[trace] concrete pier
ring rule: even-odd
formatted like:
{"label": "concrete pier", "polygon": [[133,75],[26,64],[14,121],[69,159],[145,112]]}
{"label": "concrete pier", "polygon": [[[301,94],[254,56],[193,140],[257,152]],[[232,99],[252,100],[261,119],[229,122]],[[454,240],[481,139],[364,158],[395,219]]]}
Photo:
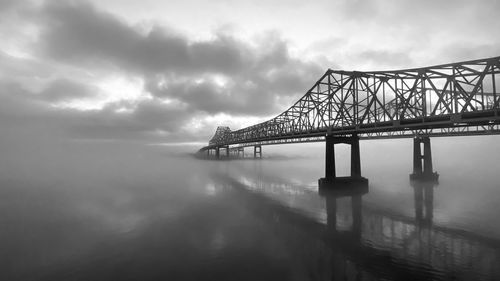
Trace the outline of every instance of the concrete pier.
{"label": "concrete pier", "polygon": [[[410,180],[438,181],[439,176],[437,172],[433,172],[432,159],[430,139],[428,136],[419,136],[414,138],[413,161],[413,172],[410,176]],[[421,146],[423,143],[423,152]]]}
{"label": "concrete pier", "polygon": [[255,145],[254,148],[254,158],[260,158],[258,159],[262,158],[262,146],[260,145]]}
{"label": "concrete pier", "polygon": [[[361,164],[360,159],[359,138],[355,133],[351,136],[337,136],[327,135],[325,139],[326,146],[325,149],[325,177],[318,180],[318,184],[320,188],[344,188],[347,186],[364,186],[364,185],[368,186],[368,180],[361,176]],[[340,143],[349,144],[351,147],[351,175],[346,177],[339,177],[336,175],[335,158],[335,150],[334,145]]]}
{"label": "concrete pier", "polygon": [[[240,157],[243,158],[245,157],[244,151],[244,147],[238,147],[237,150],[237,157],[240,158]],[[241,152],[241,157],[240,155]]]}

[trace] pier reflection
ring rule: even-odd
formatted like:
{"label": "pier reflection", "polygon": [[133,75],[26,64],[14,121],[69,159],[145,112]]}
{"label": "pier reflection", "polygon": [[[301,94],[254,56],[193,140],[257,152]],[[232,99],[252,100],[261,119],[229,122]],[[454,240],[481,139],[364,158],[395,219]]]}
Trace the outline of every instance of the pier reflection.
{"label": "pier reflection", "polygon": [[411,181],[411,185],[414,191],[415,217],[416,222],[420,225],[432,225],[433,216],[434,200],[434,189],[437,183],[432,181]]}
{"label": "pier reflection", "polygon": [[500,275],[497,265],[500,261],[500,241],[471,233],[440,226],[433,225],[434,195],[435,183],[412,181],[415,217],[411,217],[392,212],[389,208],[384,208],[363,202],[363,197],[369,190],[362,188],[338,191],[332,190],[320,190],[319,194],[299,185],[268,181],[261,176],[253,181],[250,177],[228,178],[219,179],[226,185],[226,189],[236,193],[246,202],[245,207],[259,215],[283,240],[289,248],[296,261],[293,268],[297,276],[317,276],[316,280],[373,280],[378,279],[401,280],[445,280],[498,279]]}
{"label": "pier reflection", "polygon": [[[320,189],[319,194],[325,198],[325,203],[327,218],[327,228],[329,234],[338,234],[340,231],[337,224],[337,201],[341,199],[348,199],[350,202],[351,210],[350,214],[346,214],[351,217],[351,226],[345,231],[347,235],[354,239],[360,240],[362,231],[362,196],[368,192],[367,185],[351,185],[346,187],[342,187],[337,189]],[[342,212],[348,213],[346,209],[339,210]]]}

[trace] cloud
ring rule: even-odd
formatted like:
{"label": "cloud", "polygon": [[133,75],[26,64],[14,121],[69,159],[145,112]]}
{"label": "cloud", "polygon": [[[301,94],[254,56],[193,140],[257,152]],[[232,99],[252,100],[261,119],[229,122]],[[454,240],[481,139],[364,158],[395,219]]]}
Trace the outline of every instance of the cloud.
{"label": "cloud", "polygon": [[[416,1],[406,0],[396,1],[374,0],[335,1],[331,10],[331,21],[329,25],[333,31],[327,35],[332,39],[319,39],[317,44],[311,44],[313,52],[318,50],[332,60],[336,61],[343,69],[360,70],[374,70],[407,68],[476,59],[486,57],[497,56],[500,45],[500,39],[495,36],[496,32],[500,27],[500,22],[495,14],[500,8],[500,1],[494,0],[477,1],[457,0],[430,0]],[[497,48],[481,48],[481,52],[475,53],[479,46],[490,45]],[[384,53],[388,54],[389,60],[385,61],[377,59]],[[358,59],[370,53],[369,59]],[[455,52],[458,47],[464,51]],[[464,57],[465,52],[470,55]]]}
{"label": "cloud", "polygon": [[414,63],[410,57],[408,53],[398,51],[378,50],[366,50],[358,53],[355,59],[368,63],[376,65],[381,69],[384,67],[391,67],[398,66],[402,68],[413,65]]}
{"label": "cloud", "polygon": [[96,97],[99,91],[97,87],[68,79],[62,78],[63,79],[58,79],[50,83],[40,94],[40,98],[48,102],[60,102],[69,101],[77,99],[81,99],[92,98]]}
{"label": "cloud", "polygon": [[[134,70],[147,75],[158,73],[172,73],[186,75],[202,74],[207,72],[220,73],[227,75],[247,74],[253,71],[265,71],[270,68],[283,66],[292,60],[288,54],[288,48],[285,42],[281,40],[277,34],[271,33],[256,48],[247,42],[243,42],[228,34],[217,33],[211,40],[201,41],[193,41],[166,28],[159,26],[155,26],[147,33],[131,26],[112,15],[98,10],[86,2],[69,2],[55,1],[47,4],[43,11],[46,20],[39,43],[43,46],[43,54],[53,59],[76,64],[90,65],[102,68],[106,63],[128,71]],[[298,66],[296,60],[294,67]]]}
{"label": "cloud", "polygon": [[[280,98],[293,96],[297,100],[325,70],[314,63],[306,62],[290,57],[287,43],[275,33],[270,33],[256,44],[240,41],[230,34],[216,33],[212,39],[203,41],[193,41],[166,28],[155,25],[148,33],[129,25],[111,14],[100,11],[88,3],[55,1],[48,3],[42,10],[45,15],[45,25],[41,33],[40,43],[43,47],[42,54],[53,60],[59,61],[72,65],[82,65],[92,68],[110,67],[114,71],[131,72],[143,76],[147,83],[147,90],[157,97],[176,99],[188,104],[192,110],[213,114],[220,113],[263,115],[274,113],[288,105],[276,103]],[[230,83],[226,85],[221,85],[205,79],[216,75],[225,77]],[[168,83],[168,88],[157,86],[162,81]]]}
{"label": "cloud", "polygon": [[[324,71],[320,66],[314,63],[304,62],[290,57],[286,43],[278,38],[272,37],[266,41],[267,47],[260,46],[244,69],[230,74],[222,75],[215,72],[208,72],[200,75],[196,74],[186,77],[159,75],[149,78],[146,89],[157,97],[176,99],[189,104],[191,109],[213,114],[220,113],[239,115],[267,116],[271,114],[277,114],[295,100],[304,94]],[[221,78],[224,83],[220,83]]]}
{"label": "cloud", "polygon": [[241,70],[245,64],[245,46],[231,37],[219,36],[210,41],[198,42],[191,42],[184,37],[162,27],[154,26],[149,32],[144,32],[127,24],[111,14],[100,11],[88,3],[71,1],[56,1],[47,3],[43,10],[45,25],[42,31],[41,42],[44,54],[56,60],[96,67],[102,67],[108,64],[118,68],[148,73],[165,72],[188,73],[210,71],[229,73]]}
{"label": "cloud", "polygon": [[[199,115],[193,115],[184,110],[183,106],[175,103],[166,103],[157,99],[145,100],[137,102],[118,102],[110,104],[101,110],[87,110],[83,111],[74,109],[49,106],[47,102],[53,99],[59,100],[59,94],[46,98],[49,92],[47,88],[43,94],[32,92],[15,83],[0,81],[0,97],[3,101],[0,105],[0,125],[3,133],[1,138],[16,139],[20,137],[36,141],[39,137],[46,136],[65,139],[102,139],[120,141],[141,141],[152,142],[165,141],[165,137],[176,139],[189,140],[185,134],[174,135],[182,130],[180,125]],[[58,85],[74,88],[74,92],[86,94],[86,85],[64,81],[57,81],[51,87],[59,90]]]}
{"label": "cloud", "polygon": [[9,0],[0,0],[0,14],[2,14],[7,13],[16,8],[23,5],[24,4],[22,3],[27,1]]}
{"label": "cloud", "polygon": [[[241,119],[254,120],[271,117],[278,114],[303,95],[328,68],[361,69],[402,68],[454,61],[458,58],[469,59],[479,56],[493,56],[500,43],[477,19],[484,15],[484,22],[493,27],[500,27],[492,10],[499,7],[496,0],[460,6],[444,1],[429,2],[400,1],[390,4],[385,1],[341,1],[328,13],[330,33],[322,32],[326,26],[318,26],[316,41],[309,43],[316,52],[313,56],[302,57],[286,35],[289,30],[266,32],[257,38],[243,37],[232,29],[221,29],[210,36],[193,37],[174,28],[160,23],[131,22],[127,17],[104,11],[99,4],[92,5],[84,1],[48,1],[37,3],[0,0],[3,19],[11,15],[8,25],[0,28],[0,33],[6,40],[0,51],[0,84],[4,86],[0,91],[5,101],[1,106],[2,124],[14,131],[53,132],[65,138],[82,138],[154,141],[202,140],[209,137],[222,119],[232,125],[240,124]],[[60,106],[66,103],[79,100],[97,100],[100,106],[89,110]],[[128,88],[126,81],[135,81],[128,94],[119,87]],[[450,18],[475,19],[456,22],[450,23]],[[20,8],[30,13],[24,18],[19,14]],[[318,18],[326,13],[320,10]],[[448,17],[440,17],[445,12]]]}

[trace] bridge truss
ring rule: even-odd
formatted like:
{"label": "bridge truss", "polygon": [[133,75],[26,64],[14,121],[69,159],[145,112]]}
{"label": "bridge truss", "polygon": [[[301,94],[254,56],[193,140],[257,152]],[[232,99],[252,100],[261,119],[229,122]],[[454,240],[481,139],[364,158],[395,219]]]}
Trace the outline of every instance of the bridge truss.
{"label": "bridge truss", "polygon": [[301,142],[322,141],[326,135],[342,136],[357,134],[361,139],[413,137],[417,135],[440,136],[500,134],[500,57],[484,59],[428,67],[391,71],[375,71],[361,72],[357,71],[329,70],[291,107],[277,116],[265,122],[234,131],[226,127],[219,127],[207,146],[200,150],[205,150],[224,145],[236,145],[243,146]]}

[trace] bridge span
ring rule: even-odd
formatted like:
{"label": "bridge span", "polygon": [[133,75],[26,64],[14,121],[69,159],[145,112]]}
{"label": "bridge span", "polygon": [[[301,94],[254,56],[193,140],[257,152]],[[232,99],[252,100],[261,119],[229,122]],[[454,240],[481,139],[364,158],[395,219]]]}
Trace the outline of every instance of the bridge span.
{"label": "bridge span", "polygon": [[[320,180],[320,184],[327,184],[337,182],[367,182],[361,175],[359,139],[406,138],[413,138],[414,144],[413,179],[426,179],[437,180],[438,175],[432,169],[430,137],[485,135],[500,134],[500,56],[490,58],[418,68],[388,71],[349,71],[328,69],[320,79],[296,102],[289,108],[277,116],[267,121],[234,131],[227,127],[219,126],[209,144],[198,151],[199,156],[218,159],[244,156],[244,147],[253,147],[253,158],[261,158],[263,145],[326,141],[325,164],[325,178]],[[336,177],[335,169],[334,144],[345,143],[351,145],[351,176],[347,178]],[[222,148],[225,152],[225,157],[220,153]]]}

